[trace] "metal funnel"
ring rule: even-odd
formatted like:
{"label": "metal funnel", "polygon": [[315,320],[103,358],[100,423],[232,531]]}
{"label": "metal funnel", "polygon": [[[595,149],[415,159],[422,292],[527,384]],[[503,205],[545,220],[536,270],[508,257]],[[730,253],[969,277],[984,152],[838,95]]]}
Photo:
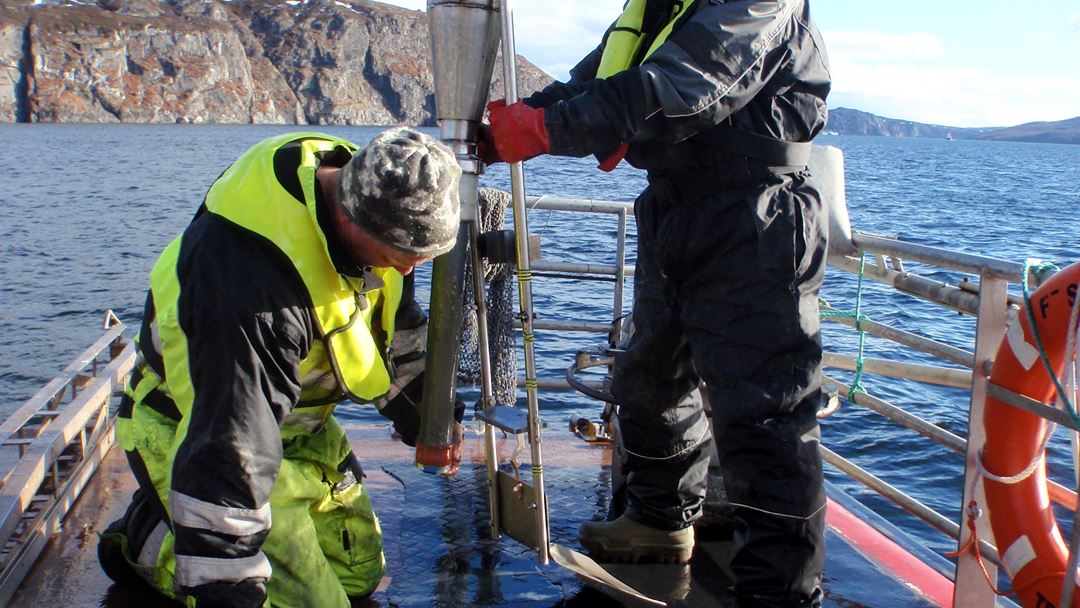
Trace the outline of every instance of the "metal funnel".
{"label": "metal funnel", "polygon": [[436,116],[442,129],[443,140],[475,142],[475,125],[482,119],[501,33],[500,3],[496,0],[428,0],[427,9],[431,37],[436,106]]}

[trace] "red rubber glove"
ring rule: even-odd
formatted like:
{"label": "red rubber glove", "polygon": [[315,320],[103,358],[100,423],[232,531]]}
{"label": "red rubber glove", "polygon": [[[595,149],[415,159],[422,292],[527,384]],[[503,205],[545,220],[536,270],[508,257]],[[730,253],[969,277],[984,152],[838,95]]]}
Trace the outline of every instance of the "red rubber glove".
{"label": "red rubber glove", "polygon": [[520,162],[548,152],[550,148],[549,138],[544,125],[544,110],[532,108],[522,102],[507,106],[504,99],[488,103],[489,120],[492,134],[499,159],[509,163]]}

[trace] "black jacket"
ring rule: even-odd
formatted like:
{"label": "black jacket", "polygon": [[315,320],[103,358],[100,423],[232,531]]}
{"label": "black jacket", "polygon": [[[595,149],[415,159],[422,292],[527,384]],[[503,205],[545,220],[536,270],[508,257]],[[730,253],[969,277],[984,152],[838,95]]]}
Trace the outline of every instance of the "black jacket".
{"label": "black jacket", "polygon": [[623,142],[631,142],[627,161],[642,169],[659,169],[672,162],[686,164],[687,148],[707,147],[724,136],[721,131],[727,126],[790,142],[808,142],[826,125],[830,75],[826,51],[820,35],[812,22],[807,0],[697,0],[692,13],[646,61],[604,80],[595,78],[604,44],[592,52],[573,69],[568,83],[555,83],[524,101],[532,107],[546,107],[545,124],[550,138],[551,154],[568,156],[607,155]]}

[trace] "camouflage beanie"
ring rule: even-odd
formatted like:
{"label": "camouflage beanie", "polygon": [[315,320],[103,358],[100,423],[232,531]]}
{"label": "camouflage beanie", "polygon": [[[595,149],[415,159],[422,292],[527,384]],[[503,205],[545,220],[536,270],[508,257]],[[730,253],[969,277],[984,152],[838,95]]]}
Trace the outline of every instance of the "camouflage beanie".
{"label": "camouflage beanie", "polygon": [[341,172],[338,189],[338,199],[347,218],[378,241],[405,254],[421,257],[438,256],[452,249],[456,241],[460,222],[458,185],[461,170],[450,149],[434,138],[410,128],[395,128],[382,133],[355,154]]}

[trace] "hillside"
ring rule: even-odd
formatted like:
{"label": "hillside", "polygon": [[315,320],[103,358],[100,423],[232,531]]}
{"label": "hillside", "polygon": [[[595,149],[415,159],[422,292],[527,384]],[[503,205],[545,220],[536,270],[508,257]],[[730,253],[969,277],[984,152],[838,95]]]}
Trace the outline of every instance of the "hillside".
{"label": "hillside", "polygon": [[[363,124],[433,125],[434,101],[427,22],[424,13],[364,0],[286,2],[266,0],[53,0],[0,0],[0,122]],[[552,79],[519,56],[519,87],[524,94],[545,86]],[[497,70],[492,96],[501,96],[501,70]]]}
{"label": "hillside", "polygon": [[951,135],[955,139],[1050,143],[1080,144],[1080,117],[1054,122],[1037,122],[1011,127],[973,128],[963,128],[886,118],[862,111],[845,108],[831,108],[826,131],[842,135],[870,135],[892,137],[915,137],[944,139]]}
{"label": "hillside", "polygon": [[[388,124],[433,125],[434,99],[426,16],[419,12],[367,0],[306,0],[302,2],[267,0],[0,0],[0,122],[256,123],[381,125]],[[848,108],[833,108],[826,131],[847,135],[864,135],[1067,143],[1080,144],[1080,117],[1064,121],[1031,123],[1007,128],[968,129],[887,118]],[[519,56],[519,86],[525,95],[546,85],[552,78]],[[491,98],[501,97],[501,70],[496,69]]]}

